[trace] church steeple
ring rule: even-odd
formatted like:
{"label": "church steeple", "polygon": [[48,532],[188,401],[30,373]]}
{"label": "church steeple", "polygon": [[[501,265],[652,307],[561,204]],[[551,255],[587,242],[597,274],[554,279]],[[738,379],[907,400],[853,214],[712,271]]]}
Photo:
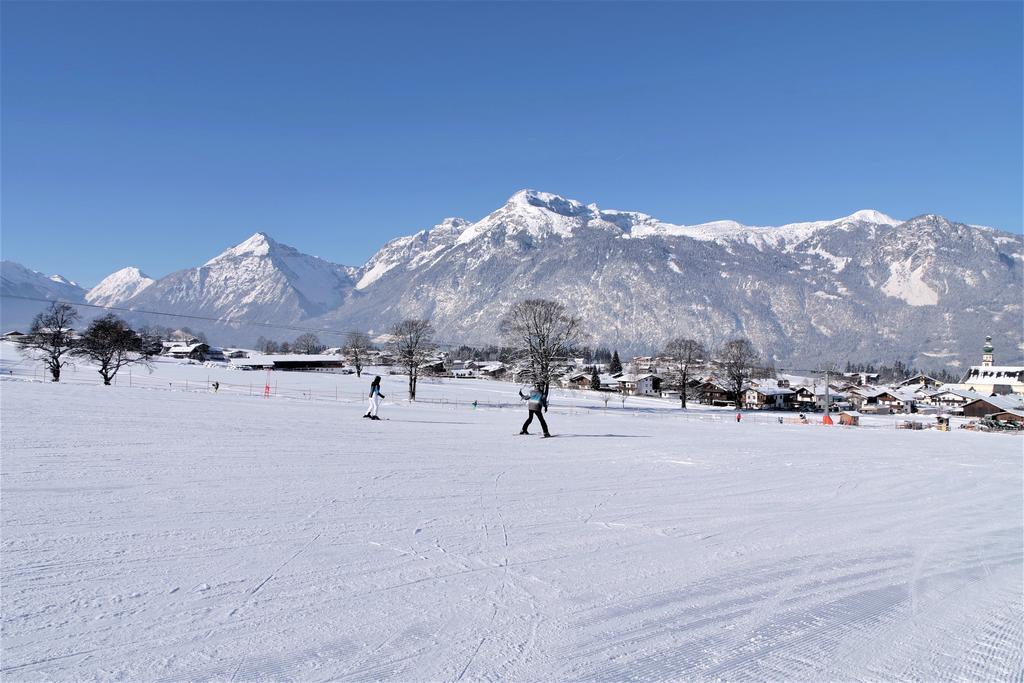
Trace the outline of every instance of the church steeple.
{"label": "church steeple", "polygon": [[982,366],[993,366],[993,353],[994,349],[992,343],[992,336],[986,336],[986,342],[983,348]]}

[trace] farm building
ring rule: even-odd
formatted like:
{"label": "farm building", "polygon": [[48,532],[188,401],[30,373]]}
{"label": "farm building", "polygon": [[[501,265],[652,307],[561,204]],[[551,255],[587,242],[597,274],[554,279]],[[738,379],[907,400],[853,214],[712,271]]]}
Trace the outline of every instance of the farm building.
{"label": "farm building", "polygon": [[247,358],[232,359],[231,366],[245,370],[318,371],[329,372],[341,370],[344,366],[344,360],[336,354],[282,354],[254,355]]}

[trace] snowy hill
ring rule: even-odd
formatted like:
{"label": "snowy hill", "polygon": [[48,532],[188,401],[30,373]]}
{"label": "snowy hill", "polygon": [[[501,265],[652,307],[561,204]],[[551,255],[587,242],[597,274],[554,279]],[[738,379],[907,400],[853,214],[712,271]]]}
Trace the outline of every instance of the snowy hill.
{"label": "snowy hill", "polygon": [[[293,324],[341,307],[354,288],[354,270],[300,252],[292,247],[279,243],[262,233],[256,233],[244,242],[228,249],[199,267],[178,271],[158,280],[120,303],[127,307],[251,322]],[[249,335],[249,330],[240,335],[248,339]]]}
{"label": "snowy hill", "polygon": [[86,301],[93,304],[105,306],[111,306],[116,305],[136,295],[156,281],[148,276],[135,267],[126,267],[108,276],[85,294]]}
{"label": "snowy hill", "polygon": [[26,297],[33,299],[60,300],[74,302],[81,302],[85,300],[85,290],[76,283],[58,275],[47,275],[27,268],[15,262],[7,260],[0,262],[0,291],[4,296],[0,301],[0,326],[5,332],[11,329],[27,329],[34,316],[46,306],[44,302],[14,298],[12,297]]}
{"label": "snowy hill", "polygon": [[[728,220],[690,225],[669,223],[640,212],[604,209],[550,193],[524,189],[478,222],[450,217],[431,228],[390,241],[358,269],[303,254],[260,232],[195,268],[180,271],[151,282],[135,269],[120,270],[88,293],[90,301],[229,320],[376,332],[405,317],[429,317],[443,340],[470,343],[495,342],[498,322],[509,305],[525,297],[546,297],[565,302],[585,319],[594,342],[616,346],[624,352],[653,352],[670,336],[690,334],[713,344],[737,334],[745,335],[781,366],[807,368],[823,361],[901,360],[927,367],[972,363],[985,333],[1005,340],[1000,349],[1007,363],[1022,358],[1022,236],[925,215],[903,221],[868,208],[844,217],[777,226],[749,226]],[[200,326],[227,343],[249,344],[259,335],[285,340],[295,335],[286,330],[205,323]],[[342,341],[325,333],[323,342],[334,345]]]}

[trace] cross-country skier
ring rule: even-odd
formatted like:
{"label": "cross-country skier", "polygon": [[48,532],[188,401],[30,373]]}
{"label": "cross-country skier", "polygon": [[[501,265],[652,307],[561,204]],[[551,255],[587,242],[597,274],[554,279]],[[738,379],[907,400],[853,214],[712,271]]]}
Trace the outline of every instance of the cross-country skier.
{"label": "cross-country skier", "polygon": [[519,394],[521,399],[528,402],[529,416],[523,425],[520,434],[524,435],[528,434],[528,428],[536,414],[542,428],[544,437],[551,437],[547,425],[541,411],[542,407],[545,413],[548,409],[548,403],[542,392],[538,389],[534,388],[531,394],[525,395],[520,389]]}
{"label": "cross-country skier", "polygon": [[362,417],[374,420],[381,420],[377,415],[381,401],[385,396],[381,393],[380,388],[381,376],[375,376],[371,384],[369,395],[369,403],[367,413]]}

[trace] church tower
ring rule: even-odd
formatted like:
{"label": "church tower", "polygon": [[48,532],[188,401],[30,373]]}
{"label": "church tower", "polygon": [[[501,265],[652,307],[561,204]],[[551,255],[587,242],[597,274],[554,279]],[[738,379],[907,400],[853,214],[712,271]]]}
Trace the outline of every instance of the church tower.
{"label": "church tower", "polygon": [[982,366],[987,367],[993,366],[993,354],[992,337],[987,335],[986,342],[983,348]]}

